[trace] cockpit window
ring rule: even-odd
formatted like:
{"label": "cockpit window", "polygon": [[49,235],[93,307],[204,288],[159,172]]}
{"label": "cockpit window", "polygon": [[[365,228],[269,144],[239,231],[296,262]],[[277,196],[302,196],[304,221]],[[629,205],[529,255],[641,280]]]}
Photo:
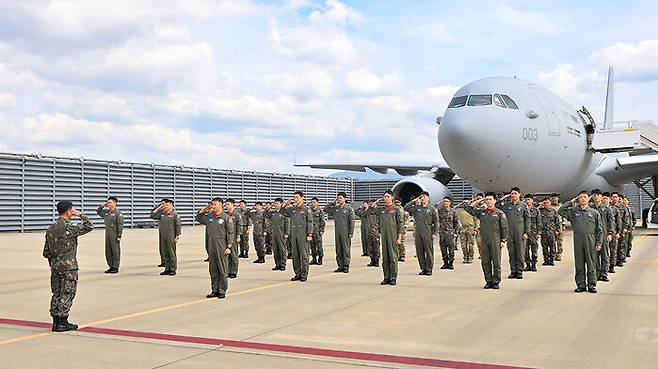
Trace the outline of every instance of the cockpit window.
{"label": "cockpit window", "polygon": [[492,103],[492,95],[470,95],[470,97],[467,104],[469,106],[476,106],[491,105]]}
{"label": "cockpit window", "polygon": [[495,105],[505,108],[507,108],[507,107],[502,99],[500,95],[496,94],[494,95],[493,96],[493,101]]}
{"label": "cockpit window", "polygon": [[463,107],[466,103],[468,96],[460,96],[458,97],[454,97],[451,101],[448,107],[449,108],[456,108]]}
{"label": "cockpit window", "polygon": [[516,104],[509,96],[505,95],[501,95],[502,98],[508,107],[512,109],[517,109],[518,111],[518,107]]}

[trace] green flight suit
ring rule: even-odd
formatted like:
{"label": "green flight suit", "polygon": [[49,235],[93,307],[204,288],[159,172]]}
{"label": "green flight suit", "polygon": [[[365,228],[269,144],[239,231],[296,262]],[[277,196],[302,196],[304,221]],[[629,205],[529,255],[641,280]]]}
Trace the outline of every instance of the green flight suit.
{"label": "green flight suit", "polygon": [[355,215],[354,211],[350,205],[346,203],[342,207],[336,204],[329,204],[325,206],[324,211],[333,216],[335,225],[335,242],[336,260],[338,269],[345,270],[349,270],[351,258],[351,240],[353,236],[355,221]]}
{"label": "green flight suit", "polygon": [[120,247],[120,238],[122,237],[123,227],[123,215],[117,207],[112,211],[101,206],[97,207],[97,214],[103,219],[105,226],[105,250],[106,260],[109,268],[119,269],[121,252]]}
{"label": "green flight suit", "polygon": [[153,210],[150,215],[151,219],[159,220],[159,243],[161,256],[166,271],[177,271],[176,241],[176,237],[180,236],[182,224],[180,218],[173,209],[168,215],[164,213],[163,209]]}
{"label": "green flight suit", "polygon": [[437,237],[439,233],[439,217],[436,208],[430,205],[425,206],[411,202],[403,208],[414,218],[414,240],[418,262],[421,270],[427,272],[431,273],[433,269],[434,259],[434,237]]}
{"label": "green flight suit", "polygon": [[285,209],[285,213],[290,219],[290,234],[288,239],[290,242],[291,247],[294,273],[296,277],[306,280],[309,272],[309,242],[306,237],[312,237],[313,227],[313,219],[311,211],[304,203],[300,206],[295,205]]}
{"label": "green flight suit", "polygon": [[282,270],[285,270],[287,258],[286,236],[289,236],[290,220],[284,213],[283,207],[280,211],[272,210],[268,211],[267,216],[269,218],[271,226],[273,254],[275,263],[275,266]]}
{"label": "green flight suit", "polygon": [[598,211],[587,206],[583,209],[578,205],[568,202],[561,206],[558,213],[566,218],[570,221],[573,232],[575,267],[575,279],[576,285],[580,288],[591,287],[595,287],[597,282],[596,259],[596,246],[603,244],[603,231],[601,217]]}
{"label": "green flight suit", "polygon": [[228,257],[225,253],[227,247],[234,247],[236,236],[236,231],[234,219],[229,217],[226,213],[222,212],[219,214],[212,212],[204,212],[200,209],[197,213],[195,218],[197,222],[206,226],[207,251],[209,260],[209,272],[211,279],[211,289],[213,293],[225,294],[228,288],[228,280],[227,276],[228,262]]}
{"label": "green flight suit", "polygon": [[394,204],[388,207],[386,206],[381,206],[374,208],[370,208],[369,211],[377,214],[379,222],[379,233],[382,250],[381,254],[384,279],[390,281],[397,280],[398,270],[398,246],[396,243],[398,237],[402,238],[404,230],[403,223],[403,209]]}
{"label": "green flight suit", "polygon": [[497,204],[497,207],[505,213],[507,219],[509,231],[508,236],[507,245],[509,256],[510,269],[512,274],[522,274],[524,267],[525,241],[522,236],[529,233],[530,218],[529,211],[525,203],[520,200],[514,204],[512,201],[503,201]]}
{"label": "green flight suit", "polygon": [[465,204],[465,211],[479,219],[480,225],[480,236],[481,244],[480,249],[481,263],[485,280],[489,284],[499,284],[501,280],[501,254],[502,242],[508,238],[508,228],[507,219],[505,213],[498,208],[486,209],[474,208],[469,204]]}

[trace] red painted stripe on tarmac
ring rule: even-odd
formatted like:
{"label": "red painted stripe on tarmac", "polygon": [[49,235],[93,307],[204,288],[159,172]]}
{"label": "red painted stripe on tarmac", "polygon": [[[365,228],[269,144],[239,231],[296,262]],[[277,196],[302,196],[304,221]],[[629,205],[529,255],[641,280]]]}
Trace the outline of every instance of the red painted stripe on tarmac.
{"label": "red painted stripe on tarmac", "polygon": [[[307,347],[222,339],[138,331],[105,328],[88,327],[78,330],[81,332],[105,335],[149,339],[174,342],[179,342],[218,346],[222,345],[229,347],[297,354],[322,357],[368,361],[373,362],[390,363],[454,369],[529,369],[531,368],[504,365],[457,361],[428,358],[424,358],[351,351]],[[52,324],[31,321],[0,318],[0,324],[46,328],[50,328]]]}

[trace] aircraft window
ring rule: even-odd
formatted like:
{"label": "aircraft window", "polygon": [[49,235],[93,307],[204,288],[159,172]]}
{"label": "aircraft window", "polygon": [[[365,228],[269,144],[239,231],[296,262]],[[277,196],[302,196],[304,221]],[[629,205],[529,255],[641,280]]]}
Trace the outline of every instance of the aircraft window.
{"label": "aircraft window", "polygon": [[505,102],[509,108],[514,109],[518,109],[518,107],[517,105],[509,96],[505,95],[501,95],[502,98]]}
{"label": "aircraft window", "polygon": [[492,95],[470,95],[467,106],[476,106],[491,105],[492,103]]}
{"label": "aircraft window", "polygon": [[493,96],[493,101],[495,105],[505,108],[507,108],[507,107],[502,99],[500,95],[496,94],[494,95]]}
{"label": "aircraft window", "polygon": [[449,108],[457,108],[465,106],[468,96],[461,96],[457,97],[454,97],[451,101],[448,107]]}

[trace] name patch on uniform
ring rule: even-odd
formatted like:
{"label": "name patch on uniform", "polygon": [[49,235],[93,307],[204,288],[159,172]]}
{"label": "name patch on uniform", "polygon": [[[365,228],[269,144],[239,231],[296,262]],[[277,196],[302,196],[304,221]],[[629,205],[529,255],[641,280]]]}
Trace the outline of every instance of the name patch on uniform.
{"label": "name patch on uniform", "polygon": [[224,220],[223,219],[219,219],[218,222],[218,224],[224,224]]}
{"label": "name patch on uniform", "polygon": [[209,218],[208,220],[209,222],[213,222],[214,219],[213,218]]}

